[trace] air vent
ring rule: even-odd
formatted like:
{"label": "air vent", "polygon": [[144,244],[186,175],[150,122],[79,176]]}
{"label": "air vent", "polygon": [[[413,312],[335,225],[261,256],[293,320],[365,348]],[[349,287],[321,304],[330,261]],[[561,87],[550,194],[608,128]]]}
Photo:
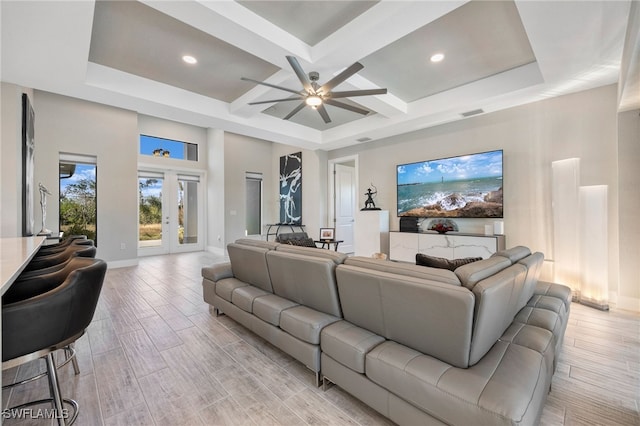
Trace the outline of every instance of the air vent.
{"label": "air vent", "polygon": [[355,140],[358,142],[367,142],[372,140],[372,138],[367,137],[363,137]]}
{"label": "air vent", "polygon": [[479,114],[484,113],[484,110],[480,109],[476,109],[474,110],[468,111],[461,114],[463,117],[467,117]]}

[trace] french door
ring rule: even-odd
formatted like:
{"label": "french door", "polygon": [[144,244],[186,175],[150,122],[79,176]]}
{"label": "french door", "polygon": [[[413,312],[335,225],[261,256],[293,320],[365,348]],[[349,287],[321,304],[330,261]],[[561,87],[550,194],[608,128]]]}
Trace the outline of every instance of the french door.
{"label": "french door", "polygon": [[139,198],[138,208],[139,228],[138,255],[142,256],[203,250],[204,245],[203,213],[204,209],[202,182],[201,175],[191,172],[159,171],[146,170],[138,172]]}

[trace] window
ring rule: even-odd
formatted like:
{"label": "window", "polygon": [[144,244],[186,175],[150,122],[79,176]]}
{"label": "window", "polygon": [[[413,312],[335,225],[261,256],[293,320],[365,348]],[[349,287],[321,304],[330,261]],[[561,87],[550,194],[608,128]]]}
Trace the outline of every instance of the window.
{"label": "window", "polygon": [[198,189],[199,177],[180,174],[177,176],[178,182],[178,244],[194,244],[198,242]]}
{"label": "window", "polygon": [[198,145],[196,144],[168,139],[161,138],[145,135],[140,135],[140,154],[149,156],[179,159],[191,161],[198,161]]}
{"label": "window", "polygon": [[262,190],[262,174],[258,173],[246,172],[246,235],[261,235],[261,230]]}
{"label": "window", "polygon": [[85,235],[97,244],[97,172],[96,157],[70,154],[60,154],[59,165],[59,228],[65,236],[74,235]]}

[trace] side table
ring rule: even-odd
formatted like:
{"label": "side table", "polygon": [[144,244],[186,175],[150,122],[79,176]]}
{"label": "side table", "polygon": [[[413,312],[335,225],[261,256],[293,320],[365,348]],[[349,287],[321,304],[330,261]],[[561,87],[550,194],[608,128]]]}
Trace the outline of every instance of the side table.
{"label": "side table", "polygon": [[334,251],[337,251],[339,244],[343,242],[343,240],[314,240],[314,243],[318,244],[322,244],[321,248],[323,248],[330,249],[330,245],[333,244],[334,246]]}

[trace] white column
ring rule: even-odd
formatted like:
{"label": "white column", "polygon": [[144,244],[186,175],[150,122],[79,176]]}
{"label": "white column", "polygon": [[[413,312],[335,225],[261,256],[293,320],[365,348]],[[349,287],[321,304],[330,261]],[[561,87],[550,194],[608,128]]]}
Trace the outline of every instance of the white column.
{"label": "white column", "polygon": [[579,195],[578,190],[579,186],[580,162],[579,158],[571,158],[552,162],[552,200],[553,222],[553,250],[554,272],[554,282],[569,286],[574,291],[579,289],[580,278],[578,218]]}
{"label": "white column", "polygon": [[579,299],[581,303],[602,309],[608,310],[609,291],[608,286],[608,204],[607,199],[608,187],[604,185],[597,185],[593,186],[583,186],[579,188],[579,208],[580,218],[579,222],[580,244],[580,292]]}

